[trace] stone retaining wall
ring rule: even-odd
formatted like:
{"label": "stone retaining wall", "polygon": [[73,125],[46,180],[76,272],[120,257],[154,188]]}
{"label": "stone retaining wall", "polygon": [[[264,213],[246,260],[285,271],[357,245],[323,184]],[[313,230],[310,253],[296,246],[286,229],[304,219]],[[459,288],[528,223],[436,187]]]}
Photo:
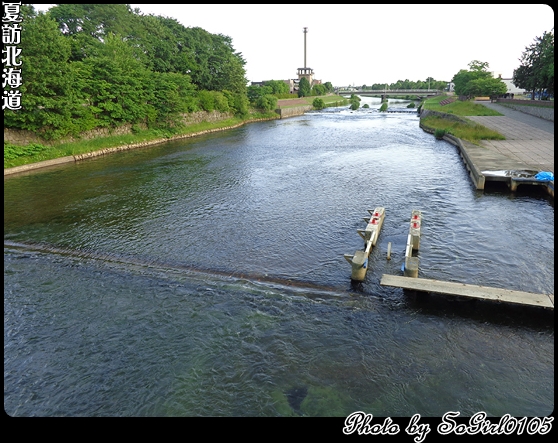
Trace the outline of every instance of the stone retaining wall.
{"label": "stone retaining wall", "polygon": [[[87,140],[119,135],[124,135],[132,133],[132,124],[124,124],[120,126],[108,128],[97,128],[84,132],[78,137],[67,137],[54,141],[49,141],[44,139],[32,131],[4,128],[4,141],[20,146],[24,146],[33,143],[38,143],[47,146],[51,146],[79,140]],[[234,116],[230,113],[222,113],[218,111],[206,112],[206,110],[182,115],[183,123],[187,126],[203,122],[214,122],[228,119]],[[146,124],[137,124],[142,129],[146,129]]]}

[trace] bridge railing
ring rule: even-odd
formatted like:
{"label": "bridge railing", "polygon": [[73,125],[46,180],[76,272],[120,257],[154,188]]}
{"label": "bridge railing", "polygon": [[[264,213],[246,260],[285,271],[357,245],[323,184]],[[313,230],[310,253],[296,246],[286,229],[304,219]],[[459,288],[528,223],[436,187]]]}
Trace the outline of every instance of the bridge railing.
{"label": "bridge railing", "polygon": [[431,94],[439,93],[439,90],[431,89],[397,89],[389,90],[391,89],[373,90],[363,89],[354,90],[342,89],[338,89],[338,93],[352,93],[356,94],[360,93],[383,94],[405,93],[422,94],[426,93]]}

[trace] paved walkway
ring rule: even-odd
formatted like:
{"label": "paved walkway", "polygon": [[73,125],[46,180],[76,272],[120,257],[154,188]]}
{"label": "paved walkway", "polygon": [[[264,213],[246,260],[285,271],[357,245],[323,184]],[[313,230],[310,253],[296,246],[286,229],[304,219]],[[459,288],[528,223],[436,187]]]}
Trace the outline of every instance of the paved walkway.
{"label": "paved walkway", "polygon": [[495,153],[499,153],[519,164],[524,164],[526,169],[545,171],[554,173],[554,122],[545,120],[538,117],[521,112],[496,103],[478,101],[477,103],[498,111],[505,116],[471,116],[467,118],[504,135],[507,140],[483,140],[480,144]]}

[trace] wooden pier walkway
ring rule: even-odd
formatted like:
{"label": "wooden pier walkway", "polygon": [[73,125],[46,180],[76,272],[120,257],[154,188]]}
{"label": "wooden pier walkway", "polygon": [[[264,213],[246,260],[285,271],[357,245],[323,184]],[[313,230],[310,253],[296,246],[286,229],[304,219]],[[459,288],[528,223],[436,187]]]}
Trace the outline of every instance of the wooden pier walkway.
{"label": "wooden pier walkway", "polygon": [[398,287],[405,289],[465,297],[525,305],[536,306],[554,310],[554,294],[545,294],[533,293],[490,287],[429,279],[399,276],[386,274],[381,277],[380,285]]}

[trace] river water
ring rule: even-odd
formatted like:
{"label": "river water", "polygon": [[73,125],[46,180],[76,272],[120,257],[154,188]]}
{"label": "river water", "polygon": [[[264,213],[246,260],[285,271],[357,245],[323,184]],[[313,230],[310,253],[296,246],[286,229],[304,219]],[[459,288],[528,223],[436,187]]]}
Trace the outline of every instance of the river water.
{"label": "river water", "polygon": [[[416,113],[378,113],[379,102],[365,98],[370,109],[331,108],[287,119],[252,123],[240,128],[5,178],[4,190],[4,410],[11,416],[343,416],[359,410],[382,417],[439,417],[451,410],[467,417],[481,411],[491,416],[546,416],[554,410],[554,311],[408,292],[378,284],[384,273],[400,275],[412,209],[423,211],[419,277],[554,294],[554,202],[545,194],[527,189],[512,195],[507,189],[475,190],[455,147],[420,130]],[[367,210],[385,206],[386,216],[364,283],[350,283],[351,268],[343,256],[364,247],[356,229],[365,229]],[[391,260],[386,259],[388,242],[392,246]]]}

